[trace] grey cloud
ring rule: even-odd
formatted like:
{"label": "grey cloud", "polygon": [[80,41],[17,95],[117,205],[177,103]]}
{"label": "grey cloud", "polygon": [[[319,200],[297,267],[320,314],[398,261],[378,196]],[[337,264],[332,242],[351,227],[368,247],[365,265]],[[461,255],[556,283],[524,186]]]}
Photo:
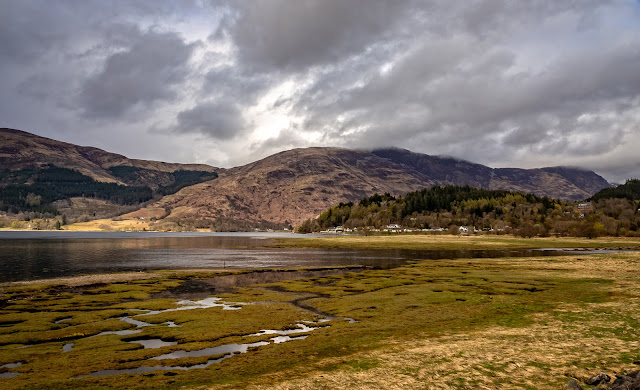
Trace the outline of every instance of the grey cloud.
{"label": "grey cloud", "polygon": [[87,80],[82,89],[80,96],[80,102],[87,117],[106,118],[117,117],[138,105],[147,106],[157,101],[169,100],[175,97],[176,93],[174,87],[185,79],[189,71],[188,63],[196,44],[186,44],[176,33],[160,33],[151,31],[140,35],[126,51],[118,52],[110,56],[106,61],[103,69],[97,74]]}
{"label": "grey cloud", "polygon": [[290,70],[299,71],[310,67],[339,61],[355,53],[363,52],[370,45],[383,37],[410,9],[407,1],[387,0],[301,0],[297,1],[279,0],[264,0],[248,3],[240,3],[240,15],[234,23],[229,23],[229,34],[237,46],[241,62],[252,69],[281,70]]}
{"label": "grey cloud", "polygon": [[503,144],[507,146],[512,146],[516,147],[524,145],[529,145],[538,142],[547,136],[547,132],[546,128],[535,128],[533,129],[529,127],[518,127],[506,133],[503,139]]}
{"label": "grey cloud", "polygon": [[[106,2],[98,0],[0,0],[0,117],[8,124],[52,135],[56,127],[71,133],[106,133],[106,129],[136,129],[154,150],[173,150],[160,142],[197,137],[236,148],[228,164],[240,164],[286,148],[314,145],[361,147],[401,146],[419,152],[450,155],[500,166],[582,164],[617,178],[640,175],[638,159],[629,144],[640,141],[637,113],[640,109],[640,21],[640,4],[632,0],[533,1],[477,0],[452,2],[413,0],[315,0],[197,1],[143,0]],[[266,141],[256,128],[272,128],[270,123],[253,123],[252,115],[293,125]],[[204,144],[181,146],[180,156],[189,155],[188,148],[205,148]],[[273,89],[285,83],[293,83],[293,88]],[[163,129],[161,138],[152,129]],[[201,150],[193,155],[210,155]]]}
{"label": "grey cloud", "polygon": [[100,0],[58,0],[54,1],[40,0],[1,0],[0,5],[0,61],[14,64],[31,65],[39,58],[49,53],[62,53],[75,50],[74,45],[100,39],[99,37],[114,24],[130,24],[139,21],[140,17],[151,15],[169,15],[176,12],[175,6],[171,6],[172,1],[156,0],[148,0],[108,2]]}
{"label": "grey cloud", "polygon": [[262,74],[245,73],[234,67],[223,67],[223,68],[211,70],[205,75],[203,84],[200,92],[202,96],[211,98],[222,97],[226,99],[233,99],[239,103],[248,106],[255,103],[264,91],[271,86],[274,81],[266,75]]}
{"label": "grey cloud", "polygon": [[[507,122],[514,123],[524,134],[540,136],[518,137],[514,134],[507,136],[503,145],[507,147],[525,143],[543,143],[547,137],[555,140],[548,150],[563,149],[565,153],[601,153],[612,149],[621,139],[614,137],[575,137],[590,130],[575,121],[582,113],[597,112],[604,108],[618,111],[617,106],[626,104],[640,93],[640,75],[636,70],[640,63],[637,41],[603,47],[595,46],[581,52],[569,53],[548,65],[544,72],[510,72],[518,55],[505,49],[498,49],[488,42],[480,41],[474,36],[462,34],[457,36],[433,39],[403,58],[384,76],[375,73],[357,88],[343,89],[337,95],[333,88],[317,87],[310,96],[304,96],[299,104],[308,111],[307,125],[329,129],[330,137],[336,139],[346,133],[350,142],[385,145],[426,133],[447,134],[449,139],[443,146],[452,150],[460,138],[479,138],[488,133],[503,133]],[[338,79],[345,86],[363,79],[363,71],[337,75],[331,74],[326,77]],[[552,129],[540,119],[545,116],[557,117],[561,123]],[[335,122],[336,115],[352,113],[349,126]],[[354,137],[349,129],[368,126],[368,130]],[[320,84],[331,85],[333,81],[321,80]]]}
{"label": "grey cloud", "polygon": [[246,130],[246,125],[242,118],[242,114],[238,106],[233,103],[221,101],[219,102],[208,102],[200,104],[191,109],[179,113],[177,117],[178,121],[176,132],[183,133],[199,133],[220,140],[227,140],[235,137]]}
{"label": "grey cloud", "polygon": [[628,161],[615,161],[614,163],[593,165],[591,168],[597,170],[602,175],[609,179],[610,183],[623,184],[626,180],[633,179],[640,179],[640,162]]}
{"label": "grey cloud", "polygon": [[26,0],[24,1],[2,1],[0,16],[0,62],[22,65],[28,64],[67,39],[70,33],[69,25],[58,22],[57,18],[67,19],[68,15],[64,10],[50,10],[37,2]]}
{"label": "grey cloud", "polygon": [[295,148],[313,146],[301,136],[301,131],[294,127],[281,130],[277,136],[261,141],[252,143],[249,147],[251,153],[255,160],[265,157],[283,150],[286,150]]}

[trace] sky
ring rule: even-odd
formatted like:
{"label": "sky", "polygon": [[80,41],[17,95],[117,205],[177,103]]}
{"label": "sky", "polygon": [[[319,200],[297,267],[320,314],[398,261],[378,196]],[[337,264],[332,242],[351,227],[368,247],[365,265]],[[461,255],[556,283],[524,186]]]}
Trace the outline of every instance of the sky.
{"label": "sky", "polygon": [[613,183],[640,176],[640,2],[633,0],[436,0],[173,0],[0,0],[0,127],[9,127],[76,144],[94,146],[133,158],[189,163],[196,162],[221,167],[239,166],[287,149],[314,146],[329,146],[368,150],[381,147],[398,147],[433,155],[447,155],[491,166],[529,168],[564,165],[594,170]]}

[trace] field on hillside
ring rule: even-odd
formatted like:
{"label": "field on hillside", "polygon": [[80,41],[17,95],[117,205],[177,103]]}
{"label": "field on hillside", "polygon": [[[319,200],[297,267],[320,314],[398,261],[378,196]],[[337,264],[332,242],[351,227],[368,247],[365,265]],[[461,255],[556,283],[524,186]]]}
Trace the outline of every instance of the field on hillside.
{"label": "field on hillside", "polygon": [[[580,381],[603,370],[610,375],[636,368],[640,357],[640,252],[605,254],[580,253],[561,257],[438,260],[420,261],[390,269],[340,269],[317,271],[161,271],[146,273],[71,278],[0,285],[0,383],[3,388],[65,389],[78,388],[183,388],[259,388],[459,389],[463,388],[516,389],[559,389],[574,377]],[[469,246],[494,248],[502,244],[492,239],[481,240],[469,237],[459,240]],[[437,237],[441,246],[450,246],[458,237]],[[274,275],[267,283],[259,276]]]}

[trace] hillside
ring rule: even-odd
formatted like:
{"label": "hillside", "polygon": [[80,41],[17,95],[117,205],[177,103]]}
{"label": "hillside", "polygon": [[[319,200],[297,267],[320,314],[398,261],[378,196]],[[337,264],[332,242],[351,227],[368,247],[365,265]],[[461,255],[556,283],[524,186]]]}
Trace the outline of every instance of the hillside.
{"label": "hillside", "polygon": [[[246,229],[261,225],[297,225],[340,202],[357,201],[374,193],[386,193],[397,195],[437,185],[465,185],[493,190],[519,191],[568,200],[586,199],[610,184],[593,172],[574,168],[560,167],[534,169],[494,168],[448,157],[432,156],[395,148],[366,151],[324,147],[297,149],[282,152],[243,166],[229,169],[221,169],[199,164],[178,164],[132,159],[95,148],[64,143],[17,130],[0,128],[0,186],[19,185],[27,186],[44,179],[43,169],[54,168],[74,170],[95,181],[139,188],[135,195],[123,195],[121,189],[109,187],[106,194],[94,198],[109,202],[114,200],[133,208],[136,199],[149,199],[143,188],[150,188],[155,199],[146,209],[128,216],[133,217],[151,216],[185,226],[213,227],[217,229],[237,228]],[[82,186],[69,184],[67,194],[77,194]],[[23,187],[18,195],[24,204],[29,188]],[[42,194],[43,199],[54,199],[48,194]],[[73,204],[67,203],[67,208],[73,209]]]}
{"label": "hillside", "polygon": [[427,179],[441,185],[467,185],[478,188],[517,191],[535,194],[541,196],[571,200],[579,200],[587,198],[601,189],[611,186],[606,180],[592,171],[568,167],[551,167],[538,169],[494,168],[449,157],[433,156],[411,152],[407,150],[395,148],[390,148],[371,151],[376,155],[406,166],[418,172]]}
{"label": "hillside", "polygon": [[298,225],[308,218],[313,218],[332,205],[342,202],[356,201],[374,193],[388,193],[396,195],[436,185],[466,185],[491,189],[527,192],[542,196],[571,200],[585,199],[593,194],[595,189],[601,189],[610,185],[603,178],[592,172],[573,168],[514,169],[495,169],[481,165],[445,157],[435,157],[399,149],[383,149],[370,152],[335,148],[305,148],[282,152],[253,163],[225,171],[217,180],[186,188],[175,194],[164,198],[154,206],[172,210],[169,219],[186,220],[222,219],[254,222],[267,221],[284,224]]}
{"label": "hillside", "polygon": [[[221,169],[202,164],[180,164],[146,160],[130,159],[122,155],[108,152],[94,147],[80,146],[43,137],[19,130],[0,128],[0,168],[14,171],[24,169],[31,169],[44,165],[53,165],[57,167],[75,170],[100,182],[110,182],[128,185],[148,186],[154,188],[172,182],[170,174],[176,171],[192,171],[215,172]],[[134,168],[141,173],[135,180],[128,180],[113,173],[115,168],[124,166]]]}
{"label": "hillside", "polygon": [[626,183],[618,186],[609,188],[605,188],[596,193],[590,200],[597,201],[604,199],[618,198],[619,199],[626,199],[630,201],[635,201],[640,200],[640,179],[633,179],[631,180],[627,180]]}
{"label": "hillside", "polygon": [[56,215],[66,215],[58,222],[114,216],[139,208],[142,203],[175,192],[184,187],[217,177],[216,168],[198,164],[179,164],[130,159],[121,155],[107,152],[96,148],[79,146],[42,137],[18,130],[0,128],[0,210],[13,215],[24,213],[21,217],[25,219],[42,218],[48,219]]}
{"label": "hillside", "polygon": [[401,193],[435,184],[424,180],[420,175],[399,165],[366,152],[334,148],[307,148],[282,152],[253,163],[225,171],[218,179],[186,188],[173,195],[164,198],[153,206],[172,209],[169,219],[208,219],[221,217],[227,220],[259,222],[264,221],[295,225],[325,209],[330,205],[342,201],[360,198],[374,192],[384,192]]}

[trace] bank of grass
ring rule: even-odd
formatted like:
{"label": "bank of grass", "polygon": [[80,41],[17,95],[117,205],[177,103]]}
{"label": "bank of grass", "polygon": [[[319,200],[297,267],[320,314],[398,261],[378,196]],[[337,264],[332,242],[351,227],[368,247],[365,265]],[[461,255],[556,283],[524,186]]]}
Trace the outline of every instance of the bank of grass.
{"label": "bank of grass", "polygon": [[[584,255],[520,259],[473,259],[424,261],[386,270],[375,270],[249,286],[219,296],[227,302],[252,303],[230,312],[217,308],[168,312],[136,318],[156,325],[170,320],[182,326],[176,329],[161,325],[142,328],[141,334],[87,338],[102,331],[136,328],[116,318],[136,313],[135,309],[162,309],[175,307],[175,299],[158,298],[157,293],[174,288],[189,279],[212,277],[216,274],[167,272],[119,282],[95,285],[7,284],[0,288],[0,365],[17,362],[24,364],[10,371],[24,373],[16,378],[0,380],[3,388],[121,388],[125,382],[127,388],[407,388],[561,388],[571,375],[580,377],[592,372],[627,368],[640,357],[638,326],[640,319],[640,282],[637,277],[640,253],[626,253],[610,255]],[[178,349],[194,350],[223,344],[266,340],[266,336],[242,337],[266,329],[288,329],[300,321],[317,319],[317,314],[291,304],[297,299],[335,317],[304,340],[265,346],[203,369],[101,377],[73,378],[96,370],[130,368],[151,365],[190,365],[204,363],[209,357],[158,361],[145,359]],[[180,345],[148,350],[127,341],[143,337],[179,341]],[[62,353],[62,344],[75,342],[73,351]],[[350,323],[342,317],[351,317],[359,322]]]}
{"label": "bank of grass", "polygon": [[421,250],[466,250],[477,249],[481,250],[504,249],[567,248],[640,248],[640,238],[605,237],[593,239],[564,237],[528,238],[521,238],[505,235],[436,235],[394,234],[392,235],[366,236],[352,235],[328,236],[304,238],[279,238],[274,240],[274,246],[283,247],[292,247],[329,248],[344,249],[348,248],[359,249],[398,249]]}

